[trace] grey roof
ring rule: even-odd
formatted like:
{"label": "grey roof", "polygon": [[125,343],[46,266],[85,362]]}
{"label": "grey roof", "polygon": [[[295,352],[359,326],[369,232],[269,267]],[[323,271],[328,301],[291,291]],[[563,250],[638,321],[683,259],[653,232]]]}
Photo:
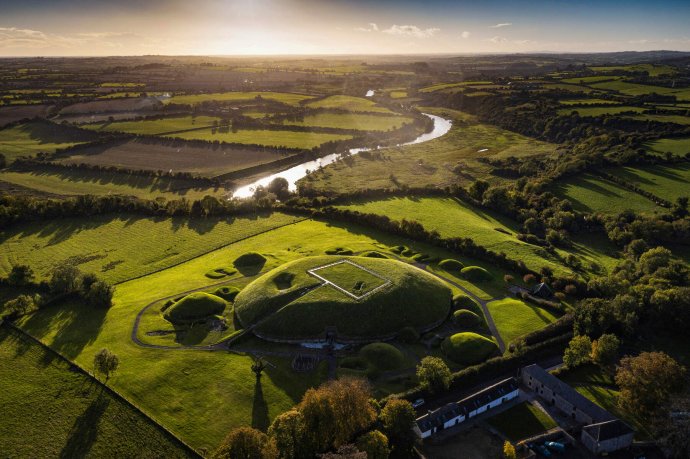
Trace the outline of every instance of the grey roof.
{"label": "grey roof", "polygon": [[539,296],[543,298],[550,298],[554,296],[554,294],[552,290],[547,284],[542,282],[538,284],[533,288],[531,293],[534,295]]}
{"label": "grey roof", "polygon": [[569,385],[563,382],[536,364],[532,364],[522,369],[523,374],[530,375],[555,393],[592,418],[593,422],[602,422],[616,419],[613,415],[597,405],[579,393]]}
{"label": "grey roof", "polygon": [[582,429],[585,431],[597,441],[604,441],[633,433],[635,432],[628,424],[618,419],[612,420],[586,426]]}
{"label": "grey roof", "polygon": [[416,420],[417,425],[422,432],[428,431],[435,426],[439,427],[449,420],[462,415],[467,416],[472,411],[479,407],[487,404],[517,389],[518,389],[518,381],[514,378],[509,378],[482,390],[458,402],[449,403],[444,406],[433,411],[430,411]]}

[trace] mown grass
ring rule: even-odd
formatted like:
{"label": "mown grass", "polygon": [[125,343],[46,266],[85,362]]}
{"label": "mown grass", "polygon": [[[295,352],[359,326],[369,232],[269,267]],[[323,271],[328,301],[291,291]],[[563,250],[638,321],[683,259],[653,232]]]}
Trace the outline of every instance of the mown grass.
{"label": "mown grass", "polygon": [[236,132],[220,132],[216,130],[208,129],[197,130],[177,133],[170,136],[186,140],[202,140],[244,144],[251,144],[292,148],[310,149],[321,145],[327,142],[330,142],[353,139],[351,135],[333,134],[328,133],[279,130],[239,130]]}
{"label": "mown grass", "polygon": [[389,113],[394,113],[386,107],[378,106],[374,101],[367,99],[358,97],[343,95],[334,95],[316,101],[306,102],[306,106],[313,108],[333,108],[347,110],[353,112],[366,112]]}
{"label": "mown grass", "polygon": [[4,250],[0,251],[0,273],[6,275],[14,264],[26,263],[31,265],[41,280],[47,278],[55,267],[61,263],[70,261],[86,272],[94,272],[110,282],[118,282],[176,264],[236,240],[276,227],[298,221],[296,217],[278,213],[226,219],[213,218],[200,220],[182,218],[158,219],[123,215],[118,217],[102,216],[56,220],[50,222],[14,226],[0,235]]}
{"label": "mown grass", "polygon": [[[271,364],[258,386],[250,369],[252,361],[250,357],[233,353],[217,352],[169,351],[137,347],[129,338],[136,316],[145,305],[164,297],[179,294],[192,289],[208,287],[213,282],[204,275],[211,267],[224,266],[244,253],[257,250],[268,258],[262,273],[288,261],[311,255],[322,254],[332,246],[345,246],[357,251],[375,250],[385,252],[389,246],[404,245],[440,258],[449,258],[449,254],[433,247],[351,225],[304,221],[293,226],[280,228],[242,241],[193,259],[183,264],[117,286],[112,307],[107,311],[71,302],[57,304],[21,321],[21,326],[51,346],[85,366],[92,364],[94,354],[106,346],[120,357],[121,367],[112,379],[112,385],[161,423],[196,448],[212,451],[231,428],[245,425],[266,426],[276,415],[289,409],[299,400],[306,389],[321,382],[325,376],[318,372],[301,374],[297,378],[290,368],[290,360],[273,357],[266,358]],[[79,245],[72,243],[72,254],[82,253]],[[117,240],[122,244],[131,243],[124,234]],[[460,257],[462,262],[470,265],[478,262]],[[166,226],[171,220],[163,220]]]}
{"label": "mown grass", "polygon": [[226,92],[222,93],[197,94],[183,95],[177,95],[168,99],[163,103],[170,104],[182,104],[195,105],[206,101],[225,102],[239,102],[252,101],[259,98],[276,101],[292,105],[297,105],[301,102],[314,97],[308,95],[292,93],[268,92]]}
{"label": "mown grass", "polygon": [[648,142],[645,145],[648,152],[663,155],[670,152],[672,155],[681,156],[685,155],[690,152],[690,137],[686,137],[684,138],[664,138]]}
{"label": "mown grass", "polygon": [[645,167],[624,167],[609,169],[605,171],[617,176],[624,180],[628,183],[632,183],[640,188],[666,200],[673,202],[678,198],[684,196],[690,196],[690,166],[686,162],[674,165],[657,165]]}
{"label": "mown grass", "polygon": [[558,317],[551,312],[534,305],[512,298],[505,298],[505,299],[493,301],[487,305],[501,336],[506,344],[510,343],[517,338],[531,332],[538,330],[555,321]]}
{"label": "mown grass", "polygon": [[[302,186],[311,187],[323,192],[348,192],[371,188],[394,188],[406,185],[413,187],[433,186],[440,187],[458,183],[467,185],[476,179],[485,179],[495,183],[505,180],[489,174],[491,167],[476,159],[480,157],[503,158],[511,156],[519,157],[553,154],[558,146],[529,138],[489,125],[478,123],[474,117],[455,110],[423,108],[427,112],[453,119],[453,127],[446,135],[422,144],[388,148],[380,151],[380,155],[356,155],[328,166],[321,171],[311,174],[299,182]],[[457,166],[456,173],[452,170]]]}
{"label": "mown grass", "polygon": [[570,200],[575,209],[586,212],[597,212],[607,214],[616,214],[628,210],[650,214],[664,210],[650,200],[611,181],[587,173],[578,176],[561,180],[552,187],[555,194]]}
{"label": "mown grass", "polygon": [[135,134],[154,135],[203,127],[213,125],[214,121],[219,122],[221,118],[206,116],[184,116],[180,117],[173,117],[150,120],[128,121],[107,122],[83,125],[81,127],[86,129],[111,132],[123,132]]}
{"label": "mown grass", "polygon": [[133,175],[115,172],[102,172],[82,170],[70,170],[37,169],[24,172],[6,171],[0,172],[0,180],[44,192],[60,195],[124,195],[150,199],[161,197],[169,199],[179,199],[183,197],[190,199],[199,199],[207,195],[215,195],[220,197],[228,193],[222,188],[201,188],[192,185],[192,182],[162,177],[149,177],[141,175]]}
{"label": "mown grass", "polygon": [[0,385],[4,388],[0,392],[0,409],[3,414],[0,420],[0,451],[13,457],[195,457],[162,431],[159,427],[120,399],[113,396],[80,372],[72,370],[69,365],[52,353],[7,327],[0,327]]}
{"label": "mown grass", "polygon": [[348,129],[366,131],[386,131],[398,129],[404,125],[412,122],[412,118],[394,115],[390,116],[371,115],[364,113],[319,113],[314,115],[305,116],[303,121],[286,121],[282,124],[289,125],[294,125],[312,127],[322,127],[340,129]]}
{"label": "mown grass", "polygon": [[605,268],[612,268],[616,263],[614,247],[605,245],[593,248],[586,244],[575,242],[572,250],[558,249],[558,257],[540,247],[520,241],[516,236],[520,229],[519,224],[508,218],[487,210],[476,208],[460,200],[452,198],[443,198],[421,197],[419,198],[392,198],[379,200],[354,202],[340,207],[365,213],[381,214],[398,221],[404,219],[418,221],[428,230],[437,230],[444,238],[467,237],[472,239],[478,244],[496,252],[504,252],[513,258],[524,261],[529,267],[537,271],[545,265],[557,273],[568,274],[573,272],[563,264],[562,259],[571,253],[581,259],[586,272],[590,272],[589,265],[595,263]]}
{"label": "mown grass", "polygon": [[511,442],[515,443],[520,440],[534,436],[551,429],[557,426],[556,422],[547,414],[533,405],[526,402],[522,402],[491,418],[487,421],[491,426],[505,435]]}
{"label": "mown grass", "polygon": [[76,138],[73,132],[67,132],[59,126],[39,121],[37,122],[30,122],[12,127],[0,129],[0,154],[3,154],[9,163],[13,162],[17,157],[24,156],[35,156],[38,152],[53,153],[56,149],[70,147],[87,141],[89,136],[85,139]]}
{"label": "mown grass", "polygon": [[582,117],[593,117],[605,115],[614,115],[622,113],[641,113],[648,109],[644,107],[624,106],[615,106],[613,107],[579,107],[567,108],[558,110],[558,114],[562,116],[565,115],[569,115],[573,112],[577,112]]}

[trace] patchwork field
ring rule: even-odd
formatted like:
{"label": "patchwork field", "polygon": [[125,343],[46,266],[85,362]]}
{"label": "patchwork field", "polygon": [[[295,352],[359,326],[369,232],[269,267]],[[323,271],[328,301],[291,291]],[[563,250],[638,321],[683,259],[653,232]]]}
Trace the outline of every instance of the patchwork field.
{"label": "patchwork field", "polygon": [[624,167],[606,170],[607,172],[622,178],[627,182],[634,184],[644,190],[672,202],[678,198],[683,196],[690,197],[690,165],[685,163],[674,165],[658,165],[638,168],[632,167]]}
{"label": "patchwork field", "polygon": [[12,457],[12,452],[21,451],[23,455],[34,457],[102,457],[107,456],[130,457],[196,457],[153,423],[118,398],[113,397],[81,373],[73,371],[70,366],[50,352],[7,327],[1,327],[0,332],[0,379],[3,389],[0,393],[0,407],[3,413],[3,430],[0,436],[0,449]]}
{"label": "patchwork field", "polygon": [[270,229],[295,222],[300,219],[285,214],[275,213],[269,216],[263,215],[225,219],[190,220],[181,218],[159,220],[148,218],[124,216],[117,218],[102,216],[80,219],[57,220],[44,224],[26,225],[14,227],[0,235],[4,250],[0,252],[0,272],[5,276],[13,264],[29,263],[40,278],[46,278],[54,267],[65,261],[70,261],[86,272],[94,272],[110,282],[119,282],[177,264],[209,251]]}
{"label": "patchwork field", "polygon": [[342,95],[328,96],[326,98],[306,103],[306,106],[313,108],[329,108],[345,110],[353,112],[366,112],[389,113],[393,112],[387,108],[378,105],[373,101],[368,99],[357,97]]}
{"label": "patchwork field", "polygon": [[236,132],[215,132],[210,129],[202,129],[193,131],[181,132],[173,135],[174,138],[178,138],[186,140],[202,140],[232,143],[273,146],[291,148],[310,149],[321,145],[327,142],[332,142],[352,139],[352,136],[336,134],[310,132],[271,130],[239,130]]}
{"label": "patchwork field", "polygon": [[650,213],[661,212],[663,209],[655,204],[650,200],[617,184],[591,174],[587,173],[579,176],[565,179],[552,186],[554,193],[571,201],[575,209],[587,212],[600,212],[606,214],[616,214],[628,210],[644,213]]}
{"label": "patchwork field", "polygon": [[459,182],[466,185],[479,178],[499,183],[502,179],[489,174],[490,167],[478,161],[479,157],[505,158],[511,156],[518,157],[553,154],[556,150],[556,145],[532,139],[492,126],[478,123],[472,116],[457,111],[422,108],[426,112],[453,119],[453,127],[446,135],[423,144],[391,148],[380,151],[380,155],[357,155],[330,165],[321,171],[312,174],[299,182],[300,186],[311,187],[322,192],[347,192],[371,188],[393,188],[405,185],[416,187],[431,185],[437,187],[447,186]]}
{"label": "patchwork field", "polygon": [[685,138],[672,138],[660,139],[646,143],[647,150],[651,153],[654,153],[664,155],[668,153],[679,156],[683,156],[690,153],[690,136]]}
{"label": "patchwork field", "polygon": [[507,298],[490,302],[487,305],[497,327],[499,332],[505,343],[509,343],[521,336],[540,329],[553,322],[558,318],[554,313],[534,305],[512,298]]}
{"label": "patchwork field", "polygon": [[72,163],[76,164],[83,163],[101,166],[110,166],[138,170],[185,171],[207,177],[212,177],[281,159],[286,157],[273,150],[233,148],[221,146],[203,147],[192,146],[185,142],[167,141],[161,139],[157,142],[144,140],[131,140],[93,147],[84,150],[80,150],[75,154],[58,160],[57,162],[67,164]]}
{"label": "patchwork field", "polygon": [[56,149],[65,148],[93,139],[95,136],[87,134],[79,136],[75,135],[76,130],[66,129],[61,126],[39,121],[37,122],[31,122],[0,130],[0,154],[3,154],[9,163],[13,162],[18,156],[35,156],[38,152],[53,153]]}
{"label": "patchwork field", "polygon": [[291,105],[297,105],[303,101],[314,97],[308,95],[291,93],[269,92],[226,92],[222,93],[214,93],[181,95],[177,95],[165,100],[165,104],[180,104],[195,105],[204,102],[212,101],[217,102],[240,102],[253,101],[259,98],[280,102]]}
{"label": "patchwork field", "polygon": [[172,117],[159,119],[132,121],[107,122],[83,125],[81,128],[99,131],[116,132],[123,132],[135,134],[156,135],[210,126],[215,122],[219,122],[221,118],[205,116],[183,116],[181,117]]}

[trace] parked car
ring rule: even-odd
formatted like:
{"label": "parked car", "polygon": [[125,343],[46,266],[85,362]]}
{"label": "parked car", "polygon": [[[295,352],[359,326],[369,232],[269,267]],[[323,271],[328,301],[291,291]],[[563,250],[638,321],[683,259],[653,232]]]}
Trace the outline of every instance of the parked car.
{"label": "parked car", "polygon": [[412,403],[413,408],[418,408],[424,405],[425,401],[425,400],[421,398],[416,400]]}

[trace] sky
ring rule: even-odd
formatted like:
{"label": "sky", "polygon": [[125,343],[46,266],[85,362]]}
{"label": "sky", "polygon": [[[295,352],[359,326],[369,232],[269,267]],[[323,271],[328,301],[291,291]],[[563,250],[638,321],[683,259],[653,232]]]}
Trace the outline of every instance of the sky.
{"label": "sky", "polygon": [[0,56],[183,55],[386,54],[572,52],[591,52],[665,50],[690,51],[690,1],[550,0],[424,0],[150,0],[0,0]]}

